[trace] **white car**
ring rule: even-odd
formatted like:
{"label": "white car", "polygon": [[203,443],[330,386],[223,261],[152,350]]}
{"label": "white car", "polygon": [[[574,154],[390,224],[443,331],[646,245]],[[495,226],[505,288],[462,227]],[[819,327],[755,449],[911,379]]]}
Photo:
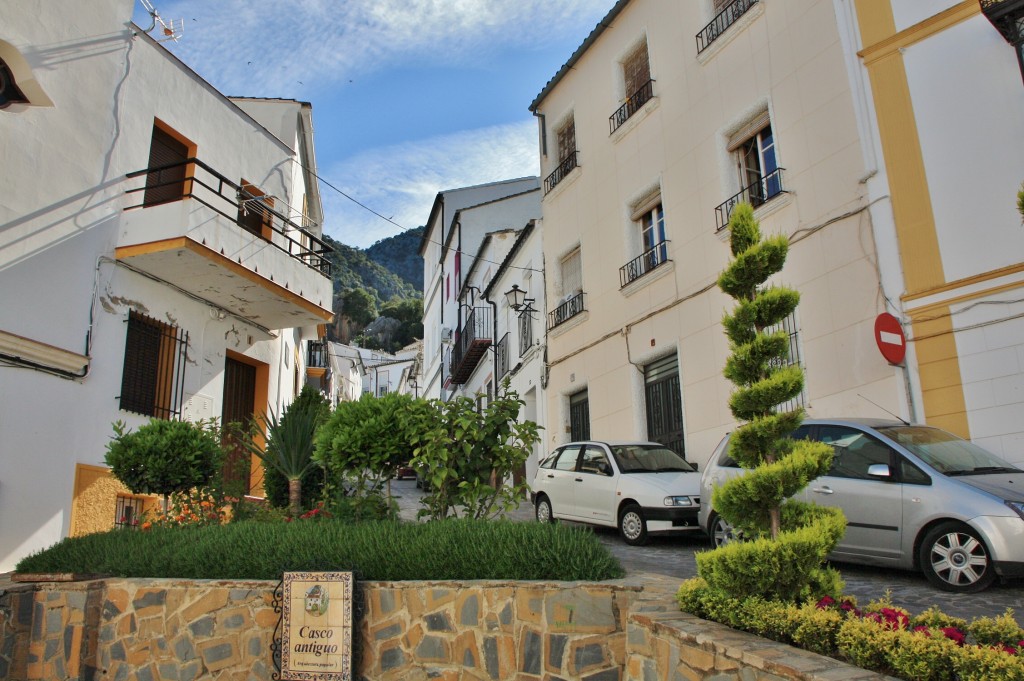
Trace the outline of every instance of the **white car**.
{"label": "white car", "polygon": [[560,519],[618,528],[624,540],[631,545],[645,544],[649,534],[678,531],[701,531],[698,521],[700,476],[695,467],[674,451],[654,442],[614,442],[586,441],[569,443],[558,448],[540,464],[531,493],[538,522],[550,522]]}

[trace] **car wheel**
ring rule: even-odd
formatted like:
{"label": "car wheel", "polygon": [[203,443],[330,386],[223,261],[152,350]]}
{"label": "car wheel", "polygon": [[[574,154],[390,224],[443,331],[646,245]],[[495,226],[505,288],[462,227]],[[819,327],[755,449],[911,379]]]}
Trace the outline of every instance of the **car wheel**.
{"label": "car wheel", "polygon": [[537,521],[543,523],[551,523],[555,522],[555,518],[553,517],[551,505],[549,499],[545,496],[541,495],[537,499],[535,508]]}
{"label": "car wheel", "polygon": [[712,544],[714,548],[718,548],[728,544],[736,540],[737,536],[734,528],[735,527],[716,512],[712,517],[709,527],[709,533]]}
{"label": "car wheel", "polygon": [[922,571],[932,584],[945,591],[969,593],[983,590],[992,584],[995,578],[994,568],[987,548],[982,540],[974,530],[960,523],[948,522],[934,527],[924,537],[919,548],[919,560]]}
{"label": "car wheel", "polygon": [[641,508],[635,504],[630,504],[621,511],[619,518],[619,531],[626,543],[633,546],[640,546],[646,544],[648,539],[646,520],[644,518]]}

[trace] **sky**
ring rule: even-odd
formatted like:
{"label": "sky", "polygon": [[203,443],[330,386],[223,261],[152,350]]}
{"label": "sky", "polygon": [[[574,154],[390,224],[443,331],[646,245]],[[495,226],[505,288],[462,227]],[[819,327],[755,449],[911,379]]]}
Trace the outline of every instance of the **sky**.
{"label": "sky", "polygon": [[[318,174],[330,184],[398,224],[390,223],[356,205],[326,184],[321,184],[326,233],[346,244],[361,248],[426,222],[435,195],[441,190],[539,174],[537,124],[527,107],[613,5],[615,0],[285,0],[150,0],[164,20],[184,21],[180,41],[162,43],[185,63],[227,96],[291,98],[312,103]],[[134,19],[144,29],[151,21],[139,0]]]}

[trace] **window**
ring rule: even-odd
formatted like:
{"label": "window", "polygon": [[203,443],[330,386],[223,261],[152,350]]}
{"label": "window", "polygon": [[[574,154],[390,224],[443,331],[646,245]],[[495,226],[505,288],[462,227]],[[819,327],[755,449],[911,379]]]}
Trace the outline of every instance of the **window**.
{"label": "window", "polygon": [[667,247],[665,235],[665,221],[660,190],[635,206],[631,217],[638,228],[641,254],[620,268],[620,287],[625,286],[667,261]]}
{"label": "window", "polygon": [[242,178],[240,188],[238,192],[238,213],[237,220],[238,224],[251,233],[270,242],[272,233],[272,215],[270,211],[273,207],[274,201],[272,197],[268,197],[263,190]]}
{"label": "window", "polygon": [[569,398],[570,408],[570,436],[573,441],[590,440],[589,396],[587,389],[573,395]]}
{"label": "window", "polygon": [[0,109],[7,108],[9,105],[17,103],[28,103],[28,100],[16,83],[12,71],[4,61],[0,58]]}
{"label": "window", "polygon": [[[781,330],[787,333],[789,344],[788,357],[784,360],[776,360],[773,366],[780,367],[796,365],[803,367],[799,339],[799,329],[794,311],[777,325],[772,327],[768,327],[764,330],[769,333]],[[806,392],[802,390],[799,395],[777,406],[776,411],[782,412],[795,410],[806,406]]]}
{"label": "window", "polygon": [[624,93],[624,104],[609,118],[610,134],[615,132],[621,125],[644,106],[653,96],[653,82],[651,75],[647,44],[645,40],[631,52],[627,56],[622,62]]}
{"label": "window", "polygon": [[518,322],[519,328],[519,353],[520,357],[524,356],[530,349],[533,344],[533,320],[531,312],[520,313]]}
{"label": "window", "polygon": [[608,476],[612,476],[612,468],[606,456],[603,451],[589,444],[584,451],[580,464],[580,471],[584,473],[598,474]]}
{"label": "window", "polygon": [[573,170],[577,167],[577,155],[574,116],[570,115],[567,120],[558,127],[556,131],[558,154],[558,164],[552,173],[544,180],[544,193],[547,194]]}
{"label": "window", "polygon": [[132,528],[138,527],[143,511],[143,498],[138,498],[118,495],[116,501],[116,507],[114,523],[115,527]]}
{"label": "window", "polygon": [[817,439],[833,447],[834,453],[832,465],[827,475],[835,477],[877,480],[867,473],[870,465],[881,464],[891,467],[893,450],[882,442],[858,430],[846,426],[830,425],[822,425],[818,427]]}
{"label": "window", "polygon": [[120,409],[162,419],[180,418],[181,412],[184,371],[188,333],[178,328],[143,315],[134,311],[129,312],[120,398]]}
{"label": "window", "polygon": [[720,231],[726,227],[733,208],[740,202],[748,202],[756,208],[780,194],[785,192],[782,181],[783,168],[778,167],[775,138],[767,110],[763,111],[730,136],[727,148],[728,152],[733,155],[736,164],[739,192],[725,201],[716,208],[717,220],[717,227]]}
{"label": "window", "polygon": [[648,439],[662,444],[685,458],[685,453],[681,399],[681,388],[677,358],[674,354],[644,366],[645,399]]}
{"label": "window", "polygon": [[152,170],[147,174],[144,206],[150,206],[182,199],[191,192],[191,183],[187,181],[192,175],[192,167],[186,162],[195,152],[195,147],[168,127],[156,120],[153,130],[148,168]]}
{"label": "window", "polygon": [[570,471],[575,471],[581,447],[578,445],[574,446],[569,446],[562,449],[559,456],[555,461],[553,467],[555,470]]}
{"label": "window", "polygon": [[556,293],[559,297],[558,306],[549,315],[549,328],[553,328],[584,311],[583,298],[581,250],[577,248],[562,259],[559,268],[560,278],[557,284]]}

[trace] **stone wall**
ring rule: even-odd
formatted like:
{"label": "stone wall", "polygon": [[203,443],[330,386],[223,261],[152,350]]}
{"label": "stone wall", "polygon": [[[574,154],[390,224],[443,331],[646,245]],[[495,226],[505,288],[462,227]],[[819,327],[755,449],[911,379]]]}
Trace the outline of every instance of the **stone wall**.
{"label": "stone wall", "polygon": [[[355,678],[381,680],[559,681],[567,678],[589,681],[762,681],[884,678],[840,663],[681,614],[672,599],[676,581],[643,574],[628,580],[597,583],[518,582],[370,582],[357,585],[355,636]],[[272,679],[271,644],[279,617],[272,606],[275,584],[263,581],[106,580],[82,582],[26,584],[0,590],[0,681],[58,680],[77,681],[260,681]]]}

